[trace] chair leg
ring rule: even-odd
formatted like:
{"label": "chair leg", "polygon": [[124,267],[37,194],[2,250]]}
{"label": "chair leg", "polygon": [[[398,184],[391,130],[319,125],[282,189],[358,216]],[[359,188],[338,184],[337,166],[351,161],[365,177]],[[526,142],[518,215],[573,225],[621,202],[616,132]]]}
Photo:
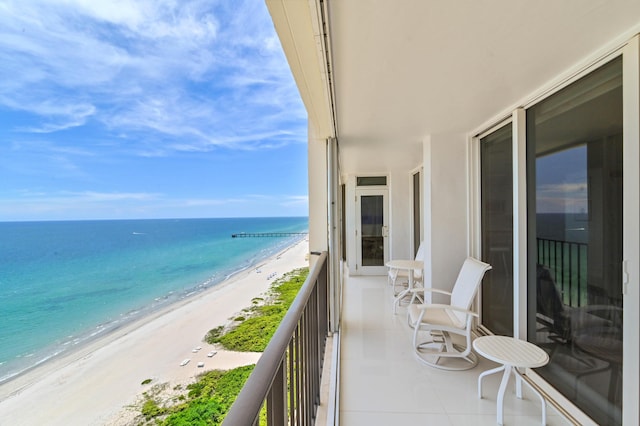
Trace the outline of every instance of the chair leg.
{"label": "chair leg", "polygon": [[[418,325],[414,326],[413,343],[415,353],[418,359],[425,364],[433,367],[445,370],[458,371],[470,369],[477,365],[478,360],[469,347],[464,347],[454,344],[448,332],[435,331],[429,330],[431,340],[426,340],[419,343],[418,334],[420,331],[424,332],[427,330],[420,330]],[[450,359],[452,362],[440,364],[440,359]],[[454,359],[462,359],[462,363],[456,363]]]}

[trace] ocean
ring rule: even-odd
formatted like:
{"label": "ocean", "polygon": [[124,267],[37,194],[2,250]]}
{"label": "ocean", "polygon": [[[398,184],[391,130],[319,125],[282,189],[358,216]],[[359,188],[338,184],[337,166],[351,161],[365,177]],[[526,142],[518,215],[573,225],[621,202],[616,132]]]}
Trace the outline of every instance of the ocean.
{"label": "ocean", "polygon": [[44,222],[0,222],[0,384],[32,367],[169,304],[174,303],[221,282],[235,273],[247,269],[306,236],[302,235],[255,238],[231,238],[234,233],[265,233],[269,232],[304,233],[308,231],[308,218],[160,219],[152,220],[68,221]]}

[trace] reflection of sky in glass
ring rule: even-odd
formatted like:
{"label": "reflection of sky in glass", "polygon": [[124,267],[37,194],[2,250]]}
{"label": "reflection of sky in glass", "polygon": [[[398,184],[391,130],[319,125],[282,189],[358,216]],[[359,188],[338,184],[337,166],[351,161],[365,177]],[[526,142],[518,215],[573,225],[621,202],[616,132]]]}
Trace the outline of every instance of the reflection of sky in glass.
{"label": "reflection of sky in glass", "polygon": [[551,154],[536,159],[536,187],[537,196],[536,200],[538,213],[588,213],[587,157],[586,144]]}

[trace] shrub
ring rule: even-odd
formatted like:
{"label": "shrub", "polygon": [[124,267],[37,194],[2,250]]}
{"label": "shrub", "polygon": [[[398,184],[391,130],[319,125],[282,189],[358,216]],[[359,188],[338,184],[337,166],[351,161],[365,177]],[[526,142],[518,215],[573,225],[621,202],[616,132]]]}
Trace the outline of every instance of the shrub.
{"label": "shrub", "polygon": [[159,406],[155,400],[151,399],[147,399],[144,403],[141,411],[144,417],[148,419],[155,417],[160,416],[166,413],[166,409]]}
{"label": "shrub", "polygon": [[175,408],[172,412],[161,424],[169,426],[198,425],[216,425],[220,424],[239,393],[255,365],[250,365],[226,371],[216,370],[210,371],[202,375],[196,383],[188,385],[189,393],[187,402]]}
{"label": "shrub", "polygon": [[[277,281],[271,291],[273,297],[264,305],[255,307],[255,315],[245,319],[232,329],[224,334],[218,334],[215,339],[215,343],[221,343],[226,349],[240,351],[263,352],[304,282],[308,274],[308,267],[293,271]],[[206,338],[208,342],[211,331]]]}
{"label": "shrub", "polygon": [[224,330],[224,326],[219,326],[215,328],[210,330],[205,337],[205,341],[210,344],[213,344],[218,343],[220,336],[223,334]]}

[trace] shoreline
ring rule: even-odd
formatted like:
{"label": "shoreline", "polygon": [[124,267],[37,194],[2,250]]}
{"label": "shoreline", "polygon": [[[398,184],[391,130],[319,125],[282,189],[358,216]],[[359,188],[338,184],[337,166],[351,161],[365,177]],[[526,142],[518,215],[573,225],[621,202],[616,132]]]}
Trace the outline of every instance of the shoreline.
{"label": "shoreline", "polygon": [[[0,418],[11,419],[11,424],[103,424],[121,412],[149,387],[141,385],[142,380],[152,379],[151,385],[167,382],[176,383],[191,380],[198,374],[214,368],[226,369],[257,362],[258,354],[238,354],[221,350],[202,341],[207,331],[218,326],[227,324],[231,317],[250,305],[253,298],[263,295],[270,287],[274,279],[296,268],[308,266],[308,240],[300,239],[282,250],[232,275],[218,284],[136,319],[92,340],[69,352],[53,358],[8,380],[0,385]],[[180,361],[191,358],[190,364],[180,367]],[[207,357],[207,353],[214,350],[219,351],[214,357]],[[198,362],[205,362],[205,368],[197,368]],[[198,346],[203,349],[192,352]]]}
{"label": "shoreline", "polygon": [[216,280],[209,279],[205,282],[196,285],[181,292],[173,291],[161,297],[149,302],[148,306],[140,306],[130,311],[122,313],[119,318],[98,324],[93,328],[88,329],[67,341],[63,342],[52,343],[44,348],[38,354],[40,359],[35,363],[0,378],[0,403],[4,398],[2,388],[21,377],[34,371],[49,363],[65,358],[81,351],[93,343],[106,338],[135,323],[161,314],[175,308],[216,288],[224,286],[251,269],[259,268],[262,263],[267,262],[305,239],[301,238],[284,247],[277,250],[271,254],[257,259],[255,263],[242,265],[237,269],[231,271]]}

